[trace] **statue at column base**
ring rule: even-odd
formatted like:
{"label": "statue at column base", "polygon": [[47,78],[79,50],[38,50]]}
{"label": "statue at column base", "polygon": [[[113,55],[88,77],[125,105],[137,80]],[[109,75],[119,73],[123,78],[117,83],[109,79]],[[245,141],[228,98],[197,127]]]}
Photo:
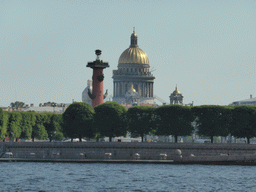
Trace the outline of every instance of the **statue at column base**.
{"label": "statue at column base", "polygon": [[92,99],[93,99],[97,96],[93,93],[92,94],[88,88],[88,96]]}
{"label": "statue at column base", "polygon": [[108,95],[108,89],[107,89],[104,95],[104,100]]}

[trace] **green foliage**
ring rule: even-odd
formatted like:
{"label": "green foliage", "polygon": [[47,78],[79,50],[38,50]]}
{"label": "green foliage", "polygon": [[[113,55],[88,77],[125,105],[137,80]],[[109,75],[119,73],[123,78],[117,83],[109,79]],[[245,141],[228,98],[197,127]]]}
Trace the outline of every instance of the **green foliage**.
{"label": "green foliage", "polygon": [[52,125],[52,116],[55,114],[51,112],[45,112],[44,115],[45,115],[43,125],[44,126],[46,131],[47,131],[48,136],[50,140],[51,143],[53,133],[54,131],[54,127]]}
{"label": "green foliage", "polygon": [[33,126],[35,125],[36,121],[36,113],[34,112],[28,111],[30,112],[20,112],[22,116],[21,126],[22,128],[21,136],[19,137],[26,139],[30,139],[32,135]]}
{"label": "green foliage", "polygon": [[18,108],[24,107],[25,103],[23,102],[17,101],[15,102],[13,104],[13,102],[9,105],[13,108],[19,109]]}
{"label": "green foliage", "polygon": [[192,108],[194,115],[196,118],[196,123],[198,127],[198,131],[197,133],[201,136],[207,136],[211,137],[211,141],[213,144],[213,137],[216,136],[227,136],[229,133],[229,129],[232,118],[232,115],[231,108],[229,107],[214,105],[206,105],[202,106],[197,106]]}
{"label": "green foliage", "polygon": [[115,102],[106,102],[96,107],[94,112],[92,106],[86,103],[72,103],[63,114],[26,112],[5,112],[0,107],[0,139],[4,139],[7,135],[12,139],[21,138],[28,139],[32,138],[45,139],[48,137],[52,140],[62,140],[64,135],[71,138],[94,137],[101,138],[107,136],[111,139],[112,137],[125,136],[128,129],[134,137],[141,136],[142,138],[146,135],[153,132],[157,135],[174,135],[176,142],[178,136],[184,136],[191,135],[193,128],[190,123],[194,121],[197,128],[197,133],[201,136],[211,137],[211,142],[215,136],[226,136],[230,133],[236,137],[242,138],[246,137],[249,143],[251,137],[256,137],[256,106],[238,106],[233,108],[221,106],[199,106],[193,107],[191,112],[191,107],[176,105],[167,105],[156,108],[141,106],[137,106],[130,108],[127,113],[126,108]]}
{"label": "green foliage", "polygon": [[57,132],[55,133],[53,139],[56,141],[60,141],[64,139],[64,135],[63,132],[59,131],[55,131]]}
{"label": "green foliage", "polygon": [[111,141],[112,137],[125,136],[127,133],[127,128],[126,111],[127,111],[125,107],[116,102],[107,102],[97,106],[94,108],[95,112],[94,118],[94,122],[93,124],[97,131],[100,135],[101,137],[105,137],[103,136],[109,137],[109,141]]}
{"label": "green foliage", "polygon": [[8,117],[8,113],[2,110],[2,108],[0,108],[0,137],[3,141],[5,138],[7,133]]}
{"label": "green foliage", "polygon": [[48,135],[46,130],[44,124],[48,123],[50,120],[48,115],[46,114],[48,113],[35,113],[36,120],[32,130],[32,138],[34,142],[34,138],[36,138],[40,140],[42,140],[47,139]]}
{"label": "green foliage", "polygon": [[232,126],[230,127],[230,131],[232,135],[239,138],[243,138],[245,137],[247,138],[247,142],[249,145],[250,141],[250,138],[255,137],[256,137],[256,108],[255,106],[251,106],[241,105],[242,106],[237,106],[233,108],[232,113]]}
{"label": "green foliage", "polygon": [[186,106],[176,105],[166,105],[158,107],[155,111],[155,114],[154,127],[156,131],[155,135],[166,135],[164,136],[174,135],[175,137],[175,142],[177,142],[177,137],[180,136],[187,136],[192,134],[193,130],[193,128],[191,124],[194,119],[192,112],[190,107]]}
{"label": "green foliage", "polygon": [[20,138],[22,130],[21,123],[22,125],[22,117],[21,113],[17,111],[12,111],[14,112],[9,112],[9,116],[7,133],[9,137],[11,140]]}
{"label": "green foliage", "polygon": [[47,104],[49,104],[53,107],[57,106],[57,103],[48,101]]}
{"label": "green foliage", "polygon": [[155,109],[154,107],[146,106],[136,106],[129,108],[127,112],[128,130],[131,134],[132,137],[136,137],[140,136],[142,138],[142,142],[145,135],[146,135],[153,131],[152,130],[153,113]]}
{"label": "green foliage", "polygon": [[65,136],[72,138],[80,138],[80,142],[82,137],[86,137],[90,138],[94,137],[94,132],[91,126],[94,112],[92,107],[90,104],[83,102],[75,102],[69,106],[63,114],[62,117],[63,121],[62,128]]}
{"label": "green foliage", "polygon": [[36,124],[33,128],[33,132],[35,133],[34,137],[35,137],[39,140],[43,140],[47,139],[48,135],[46,130],[44,126],[42,125],[44,124]]}
{"label": "green foliage", "polygon": [[46,128],[50,141],[55,140],[63,140],[64,138],[62,131],[61,125],[62,123],[62,114],[55,114],[55,113],[51,115],[49,126],[50,127]]}

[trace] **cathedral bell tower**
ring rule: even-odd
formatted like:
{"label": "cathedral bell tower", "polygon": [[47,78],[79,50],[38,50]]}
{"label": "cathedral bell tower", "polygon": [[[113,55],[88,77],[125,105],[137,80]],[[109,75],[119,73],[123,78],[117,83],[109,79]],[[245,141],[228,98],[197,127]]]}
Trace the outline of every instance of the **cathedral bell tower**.
{"label": "cathedral bell tower", "polygon": [[181,93],[180,92],[179,90],[178,92],[177,86],[177,84],[175,88],[175,89],[171,95],[169,96],[170,98],[170,104],[178,104],[183,105],[183,97]]}

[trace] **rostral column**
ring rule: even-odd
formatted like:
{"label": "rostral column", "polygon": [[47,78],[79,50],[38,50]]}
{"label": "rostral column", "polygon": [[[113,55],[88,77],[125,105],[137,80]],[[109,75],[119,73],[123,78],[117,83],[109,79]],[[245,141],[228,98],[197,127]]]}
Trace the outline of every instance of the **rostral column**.
{"label": "rostral column", "polygon": [[93,69],[93,74],[92,78],[93,82],[92,87],[92,94],[88,88],[88,94],[89,96],[92,100],[92,106],[93,108],[98,105],[104,102],[104,100],[106,97],[108,93],[108,91],[107,89],[105,94],[103,94],[103,82],[104,78],[103,69],[107,67],[109,67],[108,63],[101,60],[99,58],[101,54],[101,50],[96,50],[95,53],[97,56],[96,60],[92,62],[88,62],[87,66],[85,67],[89,67]]}

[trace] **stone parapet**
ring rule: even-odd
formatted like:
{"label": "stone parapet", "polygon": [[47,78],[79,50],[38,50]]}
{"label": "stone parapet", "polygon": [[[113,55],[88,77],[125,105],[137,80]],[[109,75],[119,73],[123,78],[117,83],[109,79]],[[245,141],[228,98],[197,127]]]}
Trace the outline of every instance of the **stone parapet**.
{"label": "stone parapet", "polygon": [[250,144],[210,144],[166,143],[149,143],[133,142],[129,143],[121,142],[73,142],[74,143],[68,142],[2,142],[0,145],[0,149],[12,152],[14,158],[24,158],[47,159],[106,159],[106,154],[112,154],[108,155],[108,159],[125,159],[129,160],[138,159],[138,153],[139,155],[139,159],[144,160],[163,160],[163,159],[184,162],[195,161],[193,162],[206,161],[235,161],[246,160],[251,161],[256,159],[256,145]]}

